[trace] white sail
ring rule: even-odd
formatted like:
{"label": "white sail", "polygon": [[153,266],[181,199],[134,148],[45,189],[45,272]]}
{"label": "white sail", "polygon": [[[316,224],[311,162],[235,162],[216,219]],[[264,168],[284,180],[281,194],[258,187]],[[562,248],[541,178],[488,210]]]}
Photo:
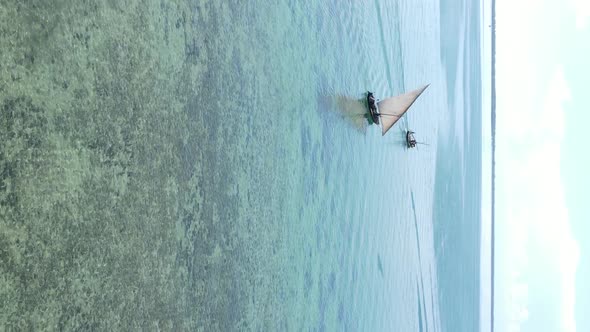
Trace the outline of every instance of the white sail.
{"label": "white sail", "polygon": [[382,100],[378,102],[379,113],[381,114],[380,118],[382,125],[382,136],[397,122],[429,85],[429,84],[420,88],[404,94]]}

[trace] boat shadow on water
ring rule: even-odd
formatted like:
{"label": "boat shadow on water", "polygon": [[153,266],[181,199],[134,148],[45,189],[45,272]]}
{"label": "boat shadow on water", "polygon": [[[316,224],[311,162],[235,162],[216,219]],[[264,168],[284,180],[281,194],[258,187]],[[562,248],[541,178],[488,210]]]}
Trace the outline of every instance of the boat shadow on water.
{"label": "boat shadow on water", "polygon": [[319,109],[332,111],[338,115],[354,128],[360,132],[365,133],[369,125],[373,123],[367,108],[366,97],[356,98],[339,94],[335,95],[325,95],[318,98]]}

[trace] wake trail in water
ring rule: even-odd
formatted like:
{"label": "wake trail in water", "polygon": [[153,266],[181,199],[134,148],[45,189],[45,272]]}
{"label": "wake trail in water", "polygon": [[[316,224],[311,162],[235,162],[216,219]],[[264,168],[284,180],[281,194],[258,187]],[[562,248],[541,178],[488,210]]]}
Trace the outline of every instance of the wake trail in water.
{"label": "wake trail in water", "polygon": [[[417,282],[419,313],[420,331],[427,331],[428,327],[426,323],[427,321],[427,314],[425,304],[425,299],[424,276],[422,270],[421,247],[420,248],[419,231],[416,210],[414,195],[413,191],[410,191],[415,230],[417,250],[418,256],[418,266],[419,270],[418,276],[419,280]],[[421,324],[424,319],[424,326]]]}
{"label": "wake trail in water", "polygon": [[[389,91],[393,92],[394,88],[391,65],[386,46],[387,44],[384,31],[383,19],[381,15],[381,11],[379,1],[375,0],[375,6],[377,10],[377,20],[381,44],[381,48],[383,53],[383,57],[386,69],[386,75]],[[396,1],[395,5],[394,24],[395,28],[394,41],[397,59],[399,58],[402,65],[398,73],[402,91],[405,91],[405,80],[403,68],[403,54],[400,34],[401,28],[399,13],[399,5]],[[399,121],[403,121],[404,127],[408,130],[408,124],[405,115]]]}

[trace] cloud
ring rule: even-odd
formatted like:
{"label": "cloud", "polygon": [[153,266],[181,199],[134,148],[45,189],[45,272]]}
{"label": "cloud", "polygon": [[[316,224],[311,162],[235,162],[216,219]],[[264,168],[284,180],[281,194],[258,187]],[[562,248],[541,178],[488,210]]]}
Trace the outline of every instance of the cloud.
{"label": "cloud", "polygon": [[[515,109],[509,102],[520,97],[512,91],[506,91],[520,82],[526,82],[527,78],[507,72],[498,78],[498,98],[506,99],[502,103],[498,102],[498,117],[504,119],[504,130],[498,132],[498,194],[503,195],[502,206],[506,212],[505,224],[509,225],[504,242],[511,257],[499,257],[505,260],[504,267],[507,271],[506,279],[509,303],[498,304],[505,307],[505,330],[520,331],[523,325],[533,314],[529,301],[529,278],[543,278],[544,271],[530,271],[529,261],[542,259],[547,263],[543,266],[559,274],[560,283],[549,287],[556,287],[561,297],[561,312],[554,313],[561,323],[561,331],[575,331],[575,279],[579,258],[579,246],[572,234],[561,176],[561,148],[565,127],[564,103],[572,98],[562,66],[556,66],[549,82],[544,86],[539,82],[538,91],[530,91]],[[537,252],[530,247],[532,242],[542,245]],[[516,118],[517,124],[509,123]]]}
{"label": "cloud", "polygon": [[579,29],[584,29],[587,27],[588,21],[590,17],[590,1],[586,0],[572,0],[572,5],[573,5],[576,17],[576,27]]}
{"label": "cloud", "polygon": [[560,267],[563,277],[561,286],[562,296],[562,313],[563,331],[576,331],[575,312],[575,286],[576,282],[575,277],[579,262],[580,251],[578,243],[570,237],[563,242],[561,248],[562,253],[560,263]]}

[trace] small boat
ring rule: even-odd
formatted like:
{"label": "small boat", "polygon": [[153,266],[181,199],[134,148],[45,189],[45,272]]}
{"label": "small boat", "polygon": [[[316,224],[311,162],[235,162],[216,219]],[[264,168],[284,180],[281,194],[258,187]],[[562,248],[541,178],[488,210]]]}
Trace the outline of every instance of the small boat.
{"label": "small boat", "polygon": [[381,121],[382,129],[382,135],[385,135],[388,130],[392,128],[395,123],[399,120],[429,85],[429,83],[417,89],[404,94],[388,98],[377,102],[372,93],[368,91],[367,100],[371,117],[374,123],[378,125]]}
{"label": "small boat", "polygon": [[406,142],[407,148],[415,148],[419,144],[428,146],[429,144],[423,142],[419,142],[415,139],[415,135],[414,137],[415,132],[408,130],[406,133]]}
{"label": "small boat", "polygon": [[417,143],[418,143],[415,138],[414,135],[415,132],[408,130],[406,133],[406,143],[408,148],[412,148],[416,147]]}

